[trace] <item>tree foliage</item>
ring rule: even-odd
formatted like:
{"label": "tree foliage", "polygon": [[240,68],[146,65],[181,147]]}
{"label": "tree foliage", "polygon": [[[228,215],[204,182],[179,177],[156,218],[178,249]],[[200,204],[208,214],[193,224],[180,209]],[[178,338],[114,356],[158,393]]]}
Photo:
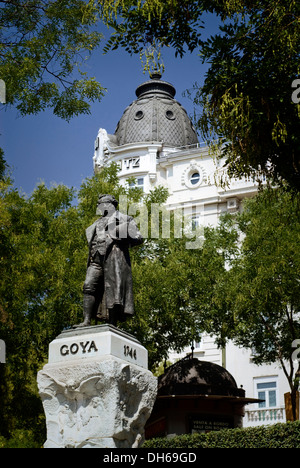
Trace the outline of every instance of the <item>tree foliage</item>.
{"label": "tree foliage", "polygon": [[238,220],[239,226],[245,237],[242,248],[241,257],[234,267],[235,282],[232,292],[232,302],[236,318],[238,322],[235,330],[237,344],[255,349],[255,362],[259,363],[279,360],[289,382],[291,390],[297,389],[298,383],[296,373],[299,369],[299,363],[293,362],[292,357],[294,351],[293,342],[299,337],[300,331],[299,315],[300,311],[300,257],[299,252],[300,230],[300,201],[299,197],[284,191],[269,190],[262,194],[255,201],[249,201],[244,212]]}
{"label": "tree foliage", "polygon": [[131,333],[138,337],[148,350],[149,354],[151,367],[155,366],[162,360],[166,361],[171,349],[180,352],[186,347],[192,345],[193,340],[201,337],[197,324],[197,316],[194,310],[190,307],[190,303],[192,286],[189,279],[189,271],[186,264],[185,246],[182,241],[174,242],[162,239],[153,241],[148,240],[133,259],[136,318],[127,324]]}
{"label": "tree foliage", "polygon": [[[239,345],[256,349],[255,360],[259,363],[280,360],[293,391],[296,387],[295,373],[297,369],[292,360],[292,342],[299,337],[299,311],[300,303],[299,280],[300,263],[299,252],[299,197],[283,190],[267,190],[254,199],[247,202],[243,213],[234,218],[226,218],[216,229],[206,228],[204,243],[194,251],[186,248],[187,239],[174,236],[173,218],[170,218],[170,236],[166,238],[161,231],[152,239],[150,234],[143,245],[131,251],[136,315],[122,326],[134,335],[148,348],[151,368],[168,357],[170,349],[181,351],[205,331],[217,337],[221,346],[230,338]],[[129,212],[135,202],[137,223],[143,218],[139,216],[144,205],[150,226],[152,203],[160,205],[166,201],[167,193],[163,188],[157,188],[143,199],[140,189],[120,186],[117,175],[117,165],[113,166],[84,181],[78,193],[62,185],[48,189],[41,183],[28,198],[18,192],[6,176],[0,182],[0,335],[7,345],[7,364],[0,367],[1,404],[0,433],[5,436],[19,428],[30,429],[34,426],[41,435],[42,411],[36,388],[36,373],[47,359],[48,345],[64,328],[80,321],[82,314],[82,287],[85,277],[88,248],[85,237],[85,229],[96,219],[95,208],[99,193],[111,193],[121,200],[121,196],[127,196]]]}
{"label": "tree foliage", "polygon": [[8,105],[15,105],[22,115],[34,114],[51,106],[55,115],[67,120],[76,115],[89,112],[89,102],[100,99],[104,92],[103,88],[95,79],[90,77],[82,70],[82,66],[89,55],[99,45],[101,37],[95,26],[98,19],[97,12],[91,3],[83,0],[2,0],[0,7],[0,76],[6,83],[6,100]]}
{"label": "tree foliage", "polygon": [[[28,198],[18,192],[7,177],[0,181],[0,336],[6,343],[7,363],[0,366],[0,385],[1,389],[0,412],[0,433],[5,436],[19,428],[28,429],[35,428],[41,435],[42,411],[36,388],[36,374],[47,359],[49,343],[65,328],[79,322],[82,317],[82,288],[85,277],[88,248],[84,230],[96,220],[95,211],[99,193],[109,193],[120,199],[120,195],[127,196],[128,208],[133,203],[141,202],[142,193],[140,189],[120,186],[117,175],[117,166],[113,165],[95,176],[84,181],[78,193],[63,185],[48,188],[41,183]],[[195,333],[194,315],[186,312],[188,294],[185,290],[185,269],[180,257],[183,250],[183,245],[173,247],[171,240],[159,238],[152,242],[149,238],[142,248],[131,249],[136,315],[123,326],[148,347],[150,365],[154,366],[166,357],[170,348],[181,350],[190,343]],[[160,204],[166,201],[167,191],[159,187],[149,194],[143,202],[149,207],[149,218],[151,214],[150,207],[152,203]]]}
{"label": "tree foliage", "polygon": [[300,257],[299,253],[300,231],[300,197],[285,189],[266,189],[254,198],[246,201],[243,212],[234,217],[230,215],[225,217],[217,228],[207,231],[204,247],[208,244],[224,258],[225,263],[218,268],[219,274],[216,281],[209,290],[211,295],[208,299],[200,294],[198,298],[198,306],[203,328],[212,334],[216,334],[220,345],[224,346],[227,340],[232,339],[236,345],[253,350],[253,360],[256,364],[280,362],[289,384],[293,398],[298,388],[299,380],[296,375],[299,370],[299,361],[293,357],[295,342],[300,336]]}
{"label": "tree foliage", "polygon": [[122,47],[130,53],[140,53],[147,45],[152,44],[158,39],[163,46],[170,46],[175,48],[176,54],[182,56],[185,52],[185,46],[191,51],[196,49],[199,44],[199,30],[202,26],[203,22],[199,14],[199,8],[201,8],[202,1],[186,0],[167,0],[163,1],[159,0],[136,0],[132,1],[124,0],[109,0],[105,2],[94,0],[100,9],[100,13],[107,24],[115,30],[106,45],[105,51]]}
{"label": "tree foliage", "polygon": [[[78,195],[74,190],[62,185],[48,189],[44,184],[39,184],[28,199],[13,188],[11,181],[6,177],[0,184],[0,337],[6,342],[7,363],[0,368],[1,401],[0,406],[0,432],[5,435],[18,428],[28,429],[35,427],[39,432],[39,423],[42,412],[36,389],[36,373],[47,358],[49,343],[65,328],[79,321],[82,315],[82,286],[84,281],[88,251],[85,235],[85,228],[95,220],[95,207],[100,192],[107,191],[116,193],[119,189],[115,187],[114,177],[103,173],[85,181]],[[76,194],[79,200],[78,206],[74,206]]]}
{"label": "tree foliage", "polygon": [[[194,101],[198,109],[197,124],[204,139],[218,139],[221,155],[226,157],[226,165],[229,175],[240,177],[259,173],[277,182],[284,180],[299,190],[300,183],[299,132],[300,105],[292,102],[292,84],[299,75],[299,28],[300,6],[296,0],[287,2],[252,0],[166,0],[110,0],[106,1],[98,0],[3,0],[0,6],[0,76],[6,83],[8,104],[17,106],[22,114],[32,114],[51,106],[55,114],[67,120],[76,115],[89,112],[89,102],[101,98],[104,90],[94,78],[89,78],[81,68],[86,58],[99,44],[101,37],[97,29],[100,23],[108,26],[112,33],[105,46],[104,51],[121,47],[131,53],[139,53],[146,56],[146,68],[153,59],[157,67],[162,67],[160,51],[156,57],[153,51],[164,46],[173,47],[176,55],[182,56],[186,51],[198,50],[204,61],[210,64],[203,87],[195,86]],[[220,24],[219,33],[206,38],[201,34],[205,25],[204,18],[211,14]]]}
{"label": "tree foliage", "polygon": [[[300,105],[292,101],[292,84],[299,74],[300,33],[300,5],[296,0],[286,2],[253,0],[184,0],[150,0],[131,2],[112,0],[105,3],[104,16],[114,31],[106,49],[123,47],[131,53],[140,52],[150,44],[173,47],[176,54],[182,56],[185,51],[198,50],[203,61],[210,65],[202,88],[196,82],[193,97],[198,110],[197,125],[204,139],[209,141],[217,139],[221,155],[226,157],[226,166],[230,176],[240,177],[260,174],[278,183],[284,180],[299,191],[300,184],[299,127]],[[214,35],[202,36],[204,20],[212,15],[220,25],[218,33]]]}
{"label": "tree foliage", "polygon": [[80,293],[75,286],[80,277],[80,268],[83,264],[79,253],[84,244],[76,215],[76,211],[71,205],[73,195],[72,190],[59,186],[49,190],[43,185],[38,186],[29,199],[23,197],[6,182],[2,184],[1,197],[0,260],[0,336],[6,342],[7,364],[1,366],[1,403],[0,408],[1,418],[0,431],[4,434],[18,427],[30,428],[34,426],[38,429],[38,421],[41,413],[40,402],[36,395],[35,386],[36,373],[40,365],[46,358],[48,345],[59,329],[67,324],[79,309]]}
{"label": "tree foliage", "polygon": [[6,163],[4,157],[4,153],[2,149],[0,147],[0,180],[3,179],[6,167]]}
{"label": "tree foliage", "polygon": [[220,138],[219,143],[222,155],[226,157],[226,163],[229,175],[253,175],[257,172],[278,183],[284,180],[299,191],[300,185],[299,123],[299,104],[292,102],[292,82],[299,76],[300,30],[300,7],[297,1],[281,2],[270,0],[263,2],[238,2],[242,6],[228,17],[220,28],[220,33],[203,42],[201,49],[202,58],[211,64],[203,87],[196,90],[195,102],[203,108],[198,123],[205,137],[211,138],[214,134]]}

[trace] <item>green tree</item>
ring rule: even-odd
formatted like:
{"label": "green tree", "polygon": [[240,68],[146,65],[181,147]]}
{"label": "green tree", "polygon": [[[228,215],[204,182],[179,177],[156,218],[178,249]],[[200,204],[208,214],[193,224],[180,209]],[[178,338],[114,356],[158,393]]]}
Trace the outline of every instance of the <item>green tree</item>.
{"label": "green tree", "polygon": [[72,190],[62,186],[55,187],[49,190],[43,185],[38,186],[29,199],[22,196],[7,181],[2,183],[0,227],[1,238],[0,263],[0,336],[6,342],[7,364],[1,366],[1,376],[0,431],[5,435],[18,428],[33,429],[40,433],[39,424],[42,411],[35,384],[37,370],[46,357],[48,344],[62,327],[66,326],[79,307],[80,293],[75,286],[80,279],[80,266],[83,262],[79,252],[84,244],[75,209],[70,205],[74,195]]}
{"label": "green tree", "polygon": [[190,51],[195,50],[199,44],[199,28],[203,28],[203,21],[201,17],[204,2],[191,0],[133,0],[110,0],[103,2],[100,0],[94,0],[94,4],[96,4],[100,10],[100,14],[105,22],[115,30],[106,45],[105,51],[122,47],[130,53],[140,53],[144,51],[145,46],[154,44],[157,39],[161,45],[175,48],[176,55],[182,56],[185,52],[185,47]]}
{"label": "green tree", "polygon": [[6,162],[5,162],[3,150],[0,147],[0,180],[3,179],[5,172],[6,166]]}
{"label": "green tree", "polygon": [[[7,437],[18,429],[27,430],[35,429],[35,435],[43,443],[43,413],[36,387],[36,374],[47,359],[49,343],[65,328],[79,322],[82,317],[82,288],[85,277],[88,248],[84,230],[96,220],[95,211],[99,193],[111,193],[117,198],[126,195],[129,209],[133,201],[141,211],[143,204],[147,207],[147,217],[151,220],[151,207],[153,203],[160,204],[166,201],[167,193],[165,189],[159,188],[154,190],[142,201],[142,193],[140,189],[120,186],[117,174],[117,166],[113,165],[93,177],[85,180],[78,192],[62,185],[49,188],[41,183],[28,198],[17,191],[7,176],[0,183],[0,336],[6,343],[7,363],[0,367],[0,433]],[[136,316],[124,324],[125,329],[135,334],[149,350],[150,365],[155,366],[167,356],[170,348],[181,350],[191,342],[196,333],[195,315],[188,311],[189,294],[186,290],[185,251],[183,239],[173,244],[172,239],[164,239],[160,236],[152,240],[147,238],[144,246],[131,250],[133,270]]]}
{"label": "green tree", "polygon": [[[36,373],[47,357],[49,344],[62,329],[78,321],[82,313],[82,286],[85,275],[87,251],[85,235],[85,228],[95,218],[96,194],[111,186],[103,174],[86,181],[82,190],[82,205],[74,206],[76,192],[62,185],[48,189],[42,184],[37,187],[29,198],[19,194],[7,177],[0,184],[0,336],[6,343],[7,363],[0,368],[1,399],[0,404],[0,432],[6,436],[18,428],[27,429],[36,428],[37,434],[40,432],[39,423],[42,411],[36,388]],[[89,208],[85,199],[85,188],[88,184],[90,188]]]}
{"label": "green tree", "polygon": [[300,6],[298,1],[280,2],[269,0],[264,2],[258,1],[251,2],[245,1],[237,2],[238,7],[228,15],[223,14],[225,22],[220,28],[220,33],[203,42],[201,49],[203,60],[211,63],[203,87],[196,90],[195,103],[203,108],[198,121],[198,126],[205,138],[212,138],[215,134],[219,139],[219,146],[222,156],[226,156],[226,164],[229,174],[234,176],[253,175],[257,172],[278,183],[284,180],[299,191],[300,185],[299,127],[300,106],[292,101],[292,82],[299,76],[300,30]]}
{"label": "green tree", "polygon": [[200,331],[197,325],[197,315],[190,305],[192,290],[193,286],[190,281],[185,244],[184,240],[176,240],[172,239],[147,240],[144,246],[133,258],[135,306],[136,314],[135,318],[126,324],[126,328],[133,334],[139,338],[149,352],[149,363],[151,368],[155,368],[162,361],[166,361],[171,350],[181,352],[186,347],[192,345],[193,339],[200,339]]}
{"label": "green tree", "polygon": [[[182,55],[186,50],[193,51],[198,49],[204,62],[210,64],[203,86],[195,85],[194,101],[198,112],[197,125],[204,139],[213,140],[218,139],[218,148],[226,160],[226,167],[231,176],[241,177],[259,173],[278,183],[283,179],[298,190],[300,186],[299,127],[300,105],[292,101],[292,84],[299,75],[300,27],[300,8],[298,0],[279,2],[275,0],[218,0],[212,1],[150,0],[131,2],[111,0],[106,3],[106,15],[115,31],[107,45],[107,49],[121,46],[132,53],[140,52],[150,44],[173,47],[176,54]],[[219,32],[205,39],[201,36],[204,16],[214,15],[216,25],[220,23]]]}
{"label": "green tree", "polygon": [[300,230],[300,197],[283,189],[266,189],[254,198],[246,201],[243,212],[235,217],[231,215],[224,218],[219,227],[214,230],[207,230],[204,248],[215,250],[223,261],[217,269],[220,273],[216,276],[208,297],[198,295],[198,307],[203,327],[209,332],[217,335],[219,344],[224,346],[227,340],[231,339],[239,346],[255,350],[253,359],[256,364],[279,362],[289,383],[291,392],[295,417],[296,394],[299,382],[297,375],[300,369],[299,362],[293,358],[295,342],[300,337],[300,324],[299,320],[300,306],[300,257],[299,252]]}
{"label": "green tree", "polygon": [[22,115],[35,114],[48,107],[52,108],[55,115],[67,120],[76,115],[89,112],[89,102],[99,100],[104,92],[103,87],[93,78],[88,77],[83,68],[86,59],[98,46],[102,37],[95,27],[99,18],[92,2],[81,0],[2,0],[0,8],[0,78],[4,80],[6,85],[6,97],[7,105],[15,105]]}

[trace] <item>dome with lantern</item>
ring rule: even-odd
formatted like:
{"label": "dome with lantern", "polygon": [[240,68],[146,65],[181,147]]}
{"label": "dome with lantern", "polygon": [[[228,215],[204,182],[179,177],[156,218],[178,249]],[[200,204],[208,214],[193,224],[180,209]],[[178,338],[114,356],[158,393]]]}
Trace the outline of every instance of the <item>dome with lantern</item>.
{"label": "dome with lantern", "polygon": [[198,139],[196,131],[186,111],[178,101],[174,99],[176,91],[173,85],[163,80],[161,73],[153,73],[150,79],[138,87],[136,91],[137,99],[126,109],[117,126],[115,133],[115,140],[118,146],[140,142],[159,142],[168,147],[184,147],[198,144]]}

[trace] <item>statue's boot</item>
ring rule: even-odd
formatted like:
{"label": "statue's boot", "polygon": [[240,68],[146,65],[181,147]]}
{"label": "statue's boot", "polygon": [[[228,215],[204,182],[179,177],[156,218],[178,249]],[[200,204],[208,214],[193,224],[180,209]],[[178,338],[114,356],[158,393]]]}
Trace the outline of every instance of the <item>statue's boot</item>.
{"label": "statue's boot", "polygon": [[91,326],[91,320],[92,318],[95,305],[95,297],[91,295],[85,294],[84,293],[83,302],[83,309],[84,321],[78,325],[74,325],[73,328],[77,328],[82,327]]}
{"label": "statue's boot", "polygon": [[117,305],[114,305],[116,306],[113,309],[109,309],[109,316],[108,323],[116,327],[117,327],[117,323],[120,319],[122,322],[121,317],[121,307]]}

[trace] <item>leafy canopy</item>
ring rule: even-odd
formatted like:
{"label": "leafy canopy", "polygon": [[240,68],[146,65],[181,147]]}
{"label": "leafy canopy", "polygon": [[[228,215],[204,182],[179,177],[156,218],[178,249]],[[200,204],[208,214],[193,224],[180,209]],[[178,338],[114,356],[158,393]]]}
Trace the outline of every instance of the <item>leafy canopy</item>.
{"label": "leafy canopy", "polygon": [[[293,343],[299,338],[300,330],[299,316],[300,312],[300,256],[299,252],[300,232],[300,200],[299,195],[283,189],[265,189],[255,197],[245,202],[243,212],[234,217],[230,215],[225,216],[217,229],[207,229],[203,252],[208,246],[224,258],[225,264],[215,265],[219,273],[214,277],[218,280],[208,289],[209,296],[199,294],[197,298],[200,322],[207,331],[217,336],[219,345],[224,346],[227,340],[232,340],[239,346],[253,350],[253,361],[257,364],[279,362],[288,380],[292,393],[298,389],[297,371],[299,371],[299,362],[293,359],[294,348]],[[212,264],[208,259],[207,266]]]}
{"label": "leafy canopy", "polygon": [[98,20],[97,12],[91,2],[87,2],[83,0],[2,0],[0,7],[0,77],[6,82],[6,100],[8,105],[15,105],[22,115],[29,114],[35,114],[48,107],[53,108],[54,114],[68,121],[72,116],[89,112],[89,101],[99,100],[104,95],[104,89],[93,77],[88,78],[86,72],[82,71],[82,66],[92,51],[96,49],[102,36],[96,29],[96,24]]}
{"label": "leafy canopy", "polygon": [[300,237],[300,197],[283,190],[266,190],[255,199],[247,202],[244,212],[238,217],[238,226],[245,237],[240,256],[233,266],[235,280],[232,298],[237,321],[236,331],[238,343],[243,346],[252,347],[256,350],[255,360],[259,362],[273,362],[277,359],[290,362],[293,351],[291,343],[298,338],[300,331],[299,317],[300,309],[300,289],[299,285],[300,265],[299,245]]}
{"label": "leafy canopy", "polygon": [[[149,0],[130,2],[118,0],[108,0],[103,8],[104,17],[114,31],[106,49],[123,47],[131,53],[139,53],[150,45],[173,47],[176,54],[181,56],[187,51],[199,50],[202,60],[210,65],[203,87],[195,84],[194,101],[198,110],[197,125],[204,139],[209,141],[217,139],[221,155],[226,157],[226,168],[231,176],[239,177],[259,174],[279,183],[284,180],[299,191],[300,185],[299,127],[300,105],[292,102],[292,84],[299,75],[300,31],[300,6],[297,0],[282,2],[275,0],[194,0]],[[213,14],[217,25],[220,21],[219,33],[213,35],[209,34],[207,39],[202,34],[205,20]],[[147,64],[153,56],[151,46]]]}
{"label": "leafy canopy", "polygon": [[105,51],[122,47],[130,53],[139,53],[143,51],[145,47],[156,42],[156,38],[164,46],[170,46],[175,48],[176,54],[182,56],[185,52],[186,45],[190,51],[195,50],[199,44],[199,36],[198,32],[203,23],[199,14],[202,8],[202,1],[179,0],[136,0],[132,1],[126,0],[109,0],[105,2],[95,0],[94,2],[100,9],[100,13],[107,24],[115,30],[106,45]]}
{"label": "leafy canopy", "polygon": [[[28,429],[35,427],[37,432],[41,434],[42,410],[36,387],[36,374],[47,359],[49,343],[65,328],[82,320],[82,287],[85,279],[88,248],[84,230],[97,219],[95,211],[99,193],[111,193],[118,199],[122,196],[127,196],[129,208],[134,201],[139,209],[142,193],[140,189],[120,186],[115,164],[92,177],[85,180],[78,192],[63,185],[48,188],[43,184],[38,185],[29,198],[22,195],[13,186],[11,180],[7,177],[0,181],[0,336],[6,343],[7,363],[0,367],[0,433],[5,436],[19,428]],[[123,326],[149,348],[150,366],[154,367],[167,356],[170,348],[181,350],[191,342],[196,333],[195,313],[187,313],[189,296],[186,286],[184,243],[179,240],[175,246],[171,239],[162,239],[159,235],[158,239],[147,239],[144,246],[131,250],[136,315]],[[151,218],[151,203],[163,204],[167,196],[166,190],[158,187],[143,200]]]}
{"label": "leafy canopy", "polygon": [[206,139],[218,135],[222,156],[226,157],[227,170],[230,176],[254,175],[258,172],[279,184],[283,179],[299,191],[300,185],[299,125],[300,113],[300,106],[292,101],[292,83],[299,75],[300,31],[300,7],[297,1],[281,2],[269,0],[264,2],[240,2],[244,7],[231,14],[220,28],[220,34],[214,36],[202,43],[201,52],[203,59],[211,64],[203,87],[196,89],[195,103],[202,108],[198,121],[198,126]]}

